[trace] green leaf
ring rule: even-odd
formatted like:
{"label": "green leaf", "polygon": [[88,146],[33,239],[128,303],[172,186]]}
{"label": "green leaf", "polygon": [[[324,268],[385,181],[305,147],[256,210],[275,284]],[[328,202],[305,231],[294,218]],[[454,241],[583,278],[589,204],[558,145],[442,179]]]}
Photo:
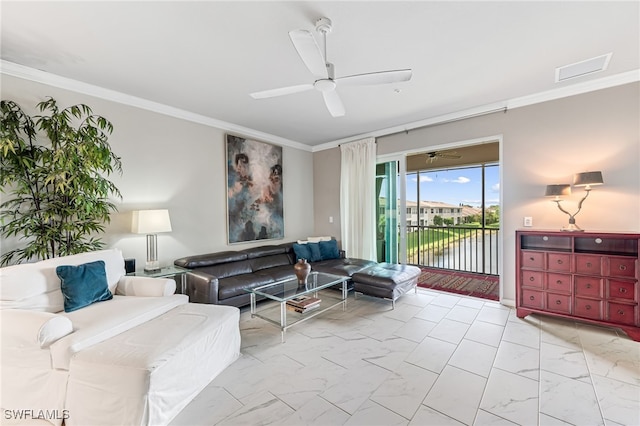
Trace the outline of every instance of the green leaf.
{"label": "green leaf", "polygon": [[0,205],[0,236],[5,237],[18,237],[23,246],[6,252],[0,259],[1,264],[76,253],[101,247],[103,243],[94,235],[103,233],[111,212],[117,211],[116,205],[108,201],[109,197],[121,198],[120,192],[112,182],[105,178],[113,171],[122,172],[120,157],[111,152],[106,133],[113,132],[113,126],[106,118],[93,114],[91,108],[82,103],[60,110],[54,98],[49,97],[35,107],[41,114],[30,118],[14,101],[0,100],[0,166],[0,183],[2,191],[7,194]]}

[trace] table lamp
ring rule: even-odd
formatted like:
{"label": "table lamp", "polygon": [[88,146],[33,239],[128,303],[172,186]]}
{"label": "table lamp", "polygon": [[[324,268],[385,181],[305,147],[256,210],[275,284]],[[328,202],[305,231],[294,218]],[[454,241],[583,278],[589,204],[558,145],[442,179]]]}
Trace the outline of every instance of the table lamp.
{"label": "table lamp", "polygon": [[145,210],[133,211],[132,220],[132,233],[147,234],[147,259],[144,270],[146,272],[155,272],[160,270],[157,252],[157,233],[164,232],[170,232],[172,231],[168,209],[160,209],[158,210]]}
{"label": "table lamp", "polygon": [[591,186],[603,184],[602,172],[598,171],[593,172],[585,172],[574,174],[573,186],[578,187],[585,187],[586,195],[578,202],[577,211],[572,214],[563,208],[560,203],[562,201],[561,197],[567,196],[571,194],[571,186],[568,184],[559,184],[547,185],[545,193],[545,196],[555,197],[552,201],[556,203],[558,208],[569,216],[569,225],[561,229],[565,231],[584,231],[575,224],[575,217],[580,211],[584,202],[592,189]]}

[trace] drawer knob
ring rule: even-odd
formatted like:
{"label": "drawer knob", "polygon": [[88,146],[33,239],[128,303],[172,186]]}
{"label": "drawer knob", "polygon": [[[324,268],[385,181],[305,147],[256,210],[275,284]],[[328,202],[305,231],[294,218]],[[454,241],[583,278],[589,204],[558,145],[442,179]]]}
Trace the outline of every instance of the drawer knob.
{"label": "drawer knob", "polygon": [[624,314],[624,311],[622,310],[618,310],[617,313],[621,316],[625,315]]}
{"label": "drawer knob", "polygon": [[592,263],[591,262],[587,262],[586,265],[589,269],[590,268],[592,267]]}
{"label": "drawer knob", "polygon": [[556,303],[558,305],[562,304],[561,300],[556,300],[555,304]]}
{"label": "drawer knob", "polygon": [[588,289],[590,289],[592,287],[591,284],[592,283],[587,283],[585,287]]}
{"label": "drawer knob", "polygon": [[530,261],[534,261],[536,259],[534,257],[530,257],[529,259]]}
{"label": "drawer knob", "polygon": [[556,284],[561,285],[562,284],[562,280],[558,280],[557,279]]}
{"label": "drawer knob", "polygon": [[535,298],[533,295],[528,298],[532,301],[536,299]]}
{"label": "drawer knob", "polygon": [[558,259],[557,262],[557,264],[563,264],[563,261],[560,259]]}
{"label": "drawer knob", "polygon": [[622,271],[626,271],[627,267],[626,265],[619,265],[619,270]]}
{"label": "drawer knob", "polygon": [[619,288],[619,293],[626,293],[627,291],[627,289],[625,288]]}
{"label": "drawer knob", "polygon": [[532,275],[530,278],[529,276],[529,281],[533,282],[535,279]]}
{"label": "drawer knob", "polygon": [[586,310],[591,310],[591,305],[586,305]]}

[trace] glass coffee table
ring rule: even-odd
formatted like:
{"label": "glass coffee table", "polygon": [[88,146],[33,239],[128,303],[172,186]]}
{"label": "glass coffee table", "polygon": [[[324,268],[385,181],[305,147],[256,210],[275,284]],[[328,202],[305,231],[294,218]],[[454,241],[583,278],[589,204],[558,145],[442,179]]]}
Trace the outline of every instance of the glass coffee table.
{"label": "glass coffee table", "polygon": [[[347,284],[349,277],[340,276],[316,272],[311,272],[307,279],[307,284],[298,284],[297,278],[280,281],[247,290],[250,294],[251,303],[250,307],[252,317],[258,317],[280,327],[282,340],[284,343],[286,330],[296,324],[305,321],[339,305],[345,310],[346,306],[348,293]],[[320,299],[319,305],[307,311],[301,312],[294,311],[288,304],[307,297]],[[256,297],[273,300],[280,303],[276,306],[272,304],[259,311],[256,310]],[[341,284],[341,293],[328,291],[322,293],[321,298],[318,291]]]}

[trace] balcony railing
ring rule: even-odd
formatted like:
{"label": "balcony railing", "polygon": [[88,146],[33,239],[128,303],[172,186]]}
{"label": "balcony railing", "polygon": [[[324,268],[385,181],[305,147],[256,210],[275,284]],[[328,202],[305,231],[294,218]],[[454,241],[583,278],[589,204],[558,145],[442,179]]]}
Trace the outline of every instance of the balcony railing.
{"label": "balcony railing", "polygon": [[485,228],[454,226],[407,226],[407,263],[423,266],[493,275],[498,275],[498,257],[499,228]]}

